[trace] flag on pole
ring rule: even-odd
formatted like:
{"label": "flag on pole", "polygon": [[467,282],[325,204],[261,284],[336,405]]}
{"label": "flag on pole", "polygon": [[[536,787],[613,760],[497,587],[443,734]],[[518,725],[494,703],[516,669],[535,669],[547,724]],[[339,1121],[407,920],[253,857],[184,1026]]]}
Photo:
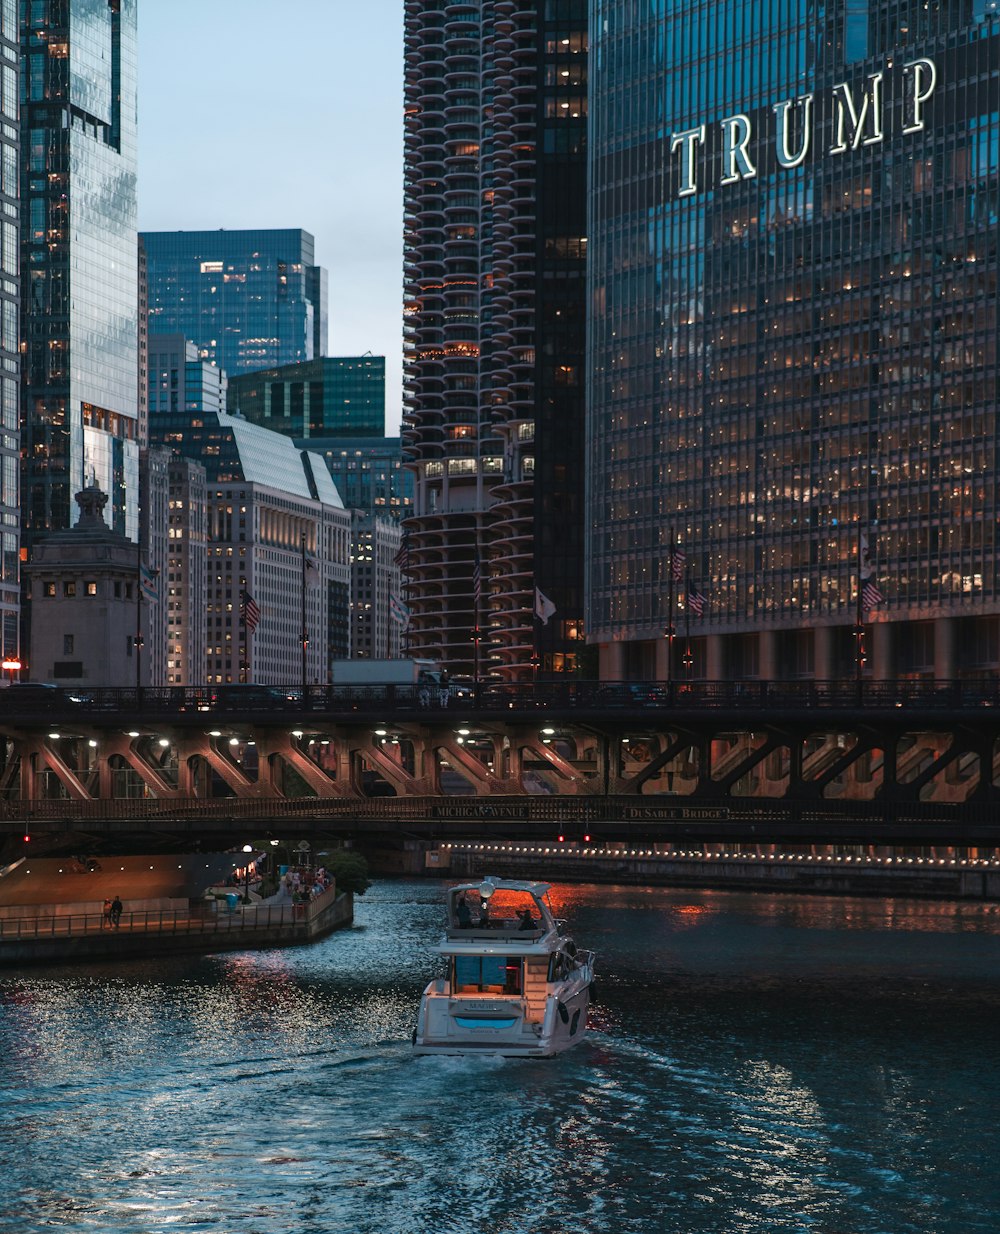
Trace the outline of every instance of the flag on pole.
{"label": "flag on pole", "polygon": [[143,597],[150,603],[158,603],[158,591],[155,572],[144,565],[140,565],[140,586]]}
{"label": "flag on pole", "polygon": [[708,604],[708,598],[696,588],[689,588],[687,596],[687,608],[696,617],[701,618],[704,614]]}
{"label": "flag on pole", "polygon": [[405,627],[408,624],[410,616],[410,609],[395,595],[390,593],[390,618]]}
{"label": "flag on pole", "polygon": [[556,605],[536,587],[535,592],[535,616],[541,620],[542,624],[547,625],[550,618],[556,611]]}
{"label": "flag on pole", "polygon": [[319,564],[316,558],[309,555],[304,556],[304,575],[305,579],[308,584],[317,584],[320,580]]}
{"label": "flag on pole", "polygon": [[870,576],[863,583],[861,593],[861,605],[862,611],[867,611],[877,606],[885,599],[877,585]]}
{"label": "flag on pole", "polygon": [[672,579],[677,582],[683,581],[686,564],[686,555],[684,551],[680,549],[673,549],[670,555],[669,564]]}
{"label": "flag on pole", "polygon": [[481,559],[477,552],[473,569],[472,580],[473,599],[475,608],[478,610],[480,604],[482,591],[482,574]]}
{"label": "flag on pole", "polygon": [[261,614],[260,609],[256,601],[248,591],[242,592],[242,617],[248,632],[253,633],[259,624]]}
{"label": "flag on pole", "polygon": [[866,578],[872,573],[873,565],[870,556],[868,532],[861,532],[859,536],[859,577]]}

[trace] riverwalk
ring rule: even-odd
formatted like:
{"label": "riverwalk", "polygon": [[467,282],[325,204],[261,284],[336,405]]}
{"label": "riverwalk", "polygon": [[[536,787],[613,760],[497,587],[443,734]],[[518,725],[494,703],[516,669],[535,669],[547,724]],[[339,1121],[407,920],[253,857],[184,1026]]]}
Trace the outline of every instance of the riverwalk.
{"label": "riverwalk", "polygon": [[424,853],[424,872],[435,876],[472,877],[491,872],[507,878],[529,878],[582,883],[615,883],[683,887],[707,887],[788,892],[970,900],[1000,900],[1000,857],[991,849],[983,856],[957,856],[954,851],[921,855],[868,851],[837,852],[814,846],[810,852],[781,851],[767,845],[748,851],[720,844],[683,849],[662,845],[476,842],[445,843]]}
{"label": "riverwalk", "polygon": [[199,906],[176,905],[168,908],[136,909],[123,912],[117,925],[110,924],[99,905],[77,912],[58,904],[36,906],[30,914],[0,916],[0,965],[133,957],[190,951],[205,952],[296,945],[312,942],[353,921],[353,895],[331,888],[307,903],[266,904]]}

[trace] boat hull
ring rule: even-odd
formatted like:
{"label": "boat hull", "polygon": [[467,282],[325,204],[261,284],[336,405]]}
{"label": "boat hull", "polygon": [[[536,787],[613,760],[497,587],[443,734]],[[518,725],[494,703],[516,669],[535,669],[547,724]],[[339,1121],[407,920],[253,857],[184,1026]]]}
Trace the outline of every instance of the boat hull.
{"label": "boat hull", "polygon": [[424,994],[413,1039],[414,1055],[489,1055],[505,1057],[543,1058],[554,1056],[578,1044],[586,1037],[590,998],[590,981],[560,995],[551,997],[543,1022],[535,1024],[526,1021],[521,1008],[515,1006],[485,1005],[482,1000],[451,999],[430,987]]}

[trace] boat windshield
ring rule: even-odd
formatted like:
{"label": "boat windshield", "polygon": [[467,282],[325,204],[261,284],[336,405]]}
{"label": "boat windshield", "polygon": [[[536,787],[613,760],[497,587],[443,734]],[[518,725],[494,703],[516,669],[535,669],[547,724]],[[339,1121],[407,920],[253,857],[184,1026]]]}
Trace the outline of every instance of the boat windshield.
{"label": "boat windshield", "polygon": [[545,927],[538,902],[529,894],[522,891],[499,888],[487,899],[482,899],[476,890],[470,890],[456,894],[452,901],[451,912],[451,928],[497,928],[534,930]]}
{"label": "boat windshield", "polygon": [[454,961],[454,974],[452,989],[457,994],[469,994],[482,993],[519,995],[522,991],[522,960],[517,957],[491,956],[455,956]]}

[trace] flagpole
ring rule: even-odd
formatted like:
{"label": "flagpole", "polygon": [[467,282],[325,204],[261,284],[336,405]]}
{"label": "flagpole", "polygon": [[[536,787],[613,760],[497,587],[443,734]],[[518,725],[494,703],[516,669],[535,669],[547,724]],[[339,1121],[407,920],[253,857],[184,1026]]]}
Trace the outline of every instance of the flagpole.
{"label": "flagpole", "polygon": [[473,667],[474,697],[477,702],[479,698],[479,684],[480,662],[479,658],[480,628],[479,624],[480,612],[481,570],[481,563],[477,548],[477,556],[474,565],[473,595],[474,607],[474,622],[472,636],[474,651]]}
{"label": "flagpole", "polygon": [[672,678],[672,652],[674,633],[674,572],[673,568],[674,560],[675,536],[674,530],[671,528],[669,532],[669,543],[667,563],[668,569],[668,616],[665,634],[667,644],[666,665],[666,683],[670,685]]}
{"label": "flagpole", "polygon": [[693,667],[693,658],[691,652],[690,619],[690,600],[691,596],[690,567],[687,567],[685,573],[685,644],[684,663],[686,670],[686,677],[689,683],[692,677]]}
{"label": "flagpole", "polygon": [[[409,611],[409,595],[407,587],[408,561],[408,530],[404,527],[402,531],[400,574],[399,594],[404,605]],[[402,634],[402,646],[404,658],[409,656],[410,631],[410,623],[409,612],[407,611]]]}
{"label": "flagpole", "polygon": [[301,561],[301,661],[302,695],[304,703],[307,689],[307,658],[308,638],[306,600],[306,534],[303,530],[300,537]]}
{"label": "flagpole", "polygon": [[241,680],[245,685],[248,681],[249,669],[249,629],[246,617],[246,587],[241,590],[240,620],[243,636],[243,645],[241,651],[241,670],[240,674]]}
{"label": "flagpole", "polygon": [[859,522],[857,555],[858,559],[857,576],[856,622],[855,630],[856,644],[856,681],[859,703],[862,686],[862,674],[864,655],[863,598],[863,589],[864,585],[863,574],[863,551],[864,535]]}
{"label": "flagpole", "polygon": [[137,695],[141,688],[141,651],[143,643],[142,632],[141,602],[142,594],[142,561],[141,538],[137,543],[136,601],[136,635],[134,640],[136,661],[136,685]]}

